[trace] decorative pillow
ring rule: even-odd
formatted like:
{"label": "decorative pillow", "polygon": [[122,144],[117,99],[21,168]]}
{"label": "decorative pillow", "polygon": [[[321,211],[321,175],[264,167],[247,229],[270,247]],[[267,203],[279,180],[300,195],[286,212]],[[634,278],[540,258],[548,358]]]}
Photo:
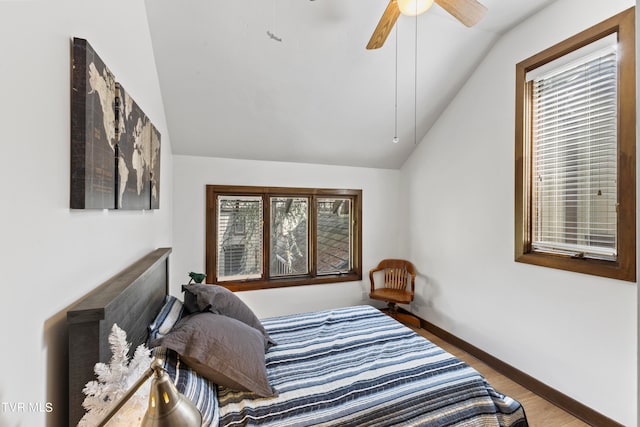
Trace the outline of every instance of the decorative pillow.
{"label": "decorative pillow", "polygon": [[186,310],[190,313],[210,312],[230,317],[240,321],[256,329],[264,336],[266,341],[265,350],[276,344],[270,337],[260,321],[250,308],[232,292],[222,286],[207,284],[192,284],[182,286],[184,294],[184,302]]}
{"label": "decorative pillow", "polygon": [[184,307],[182,301],[171,295],[167,295],[165,298],[164,303],[160,311],[152,323],[148,327],[148,344],[167,334],[180,319],[184,312]]}
{"label": "decorative pillow", "polygon": [[233,318],[208,312],[190,315],[180,320],[168,334],[152,343],[175,351],[180,355],[180,359],[201,375],[217,384],[236,390],[250,391],[262,397],[268,397],[278,395],[270,385],[267,377],[264,354],[265,338],[259,331]]}

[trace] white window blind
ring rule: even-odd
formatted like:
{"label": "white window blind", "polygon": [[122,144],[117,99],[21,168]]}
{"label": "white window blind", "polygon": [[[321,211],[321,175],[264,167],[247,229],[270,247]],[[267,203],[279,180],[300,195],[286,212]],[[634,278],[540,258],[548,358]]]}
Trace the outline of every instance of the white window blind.
{"label": "white window blind", "polygon": [[531,82],[532,113],[531,118],[532,177],[531,194],[532,199],[531,238],[532,250],[567,254],[580,257],[617,259],[617,103],[617,62],[615,34],[609,45],[557,66],[545,66],[544,72],[528,77]]}
{"label": "white window blind", "polygon": [[218,206],[217,225],[218,246],[217,271],[218,280],[223,281],[261,278],[262,274],[262,261],[263,239],[262,230],[263,216],[262,198],[253,196],[219,196],[217,202]]}

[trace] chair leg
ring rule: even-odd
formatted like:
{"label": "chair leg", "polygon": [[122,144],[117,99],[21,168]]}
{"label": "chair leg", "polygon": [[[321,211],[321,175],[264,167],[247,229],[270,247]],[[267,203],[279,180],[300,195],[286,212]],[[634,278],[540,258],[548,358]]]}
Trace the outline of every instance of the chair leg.
{"label": "chair leg", "polygon": [[398,313],[397,312],[397,308],[396,304],[392,302],[388,302],[387,309],[386,309],[389,313],[394,314]]}

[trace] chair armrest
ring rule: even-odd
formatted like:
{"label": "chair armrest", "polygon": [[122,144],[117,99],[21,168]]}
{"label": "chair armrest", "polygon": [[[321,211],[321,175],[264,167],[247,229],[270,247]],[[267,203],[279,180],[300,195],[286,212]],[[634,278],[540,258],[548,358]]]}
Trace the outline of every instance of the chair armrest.
{"label": "chair armrest", "polygon": [[374,279],[373,274],[378,271],[379,271],[383,270],[378,268],[374,268],[369,271],[370,287],[372,293],[375,289]]}

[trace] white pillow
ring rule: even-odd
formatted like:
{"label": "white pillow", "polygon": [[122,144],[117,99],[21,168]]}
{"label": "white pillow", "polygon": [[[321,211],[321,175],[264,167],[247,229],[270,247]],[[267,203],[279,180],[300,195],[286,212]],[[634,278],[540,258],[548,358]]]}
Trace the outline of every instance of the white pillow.
{"label": "white pillow", "polygon": [[182,301],[171,295],[167,295],[160,311],[152,323],[148,327],[148,335],[147,345],[156,340],[163,337],[170,332],[174,325],[181,319],[184,312],[184,307]]}

